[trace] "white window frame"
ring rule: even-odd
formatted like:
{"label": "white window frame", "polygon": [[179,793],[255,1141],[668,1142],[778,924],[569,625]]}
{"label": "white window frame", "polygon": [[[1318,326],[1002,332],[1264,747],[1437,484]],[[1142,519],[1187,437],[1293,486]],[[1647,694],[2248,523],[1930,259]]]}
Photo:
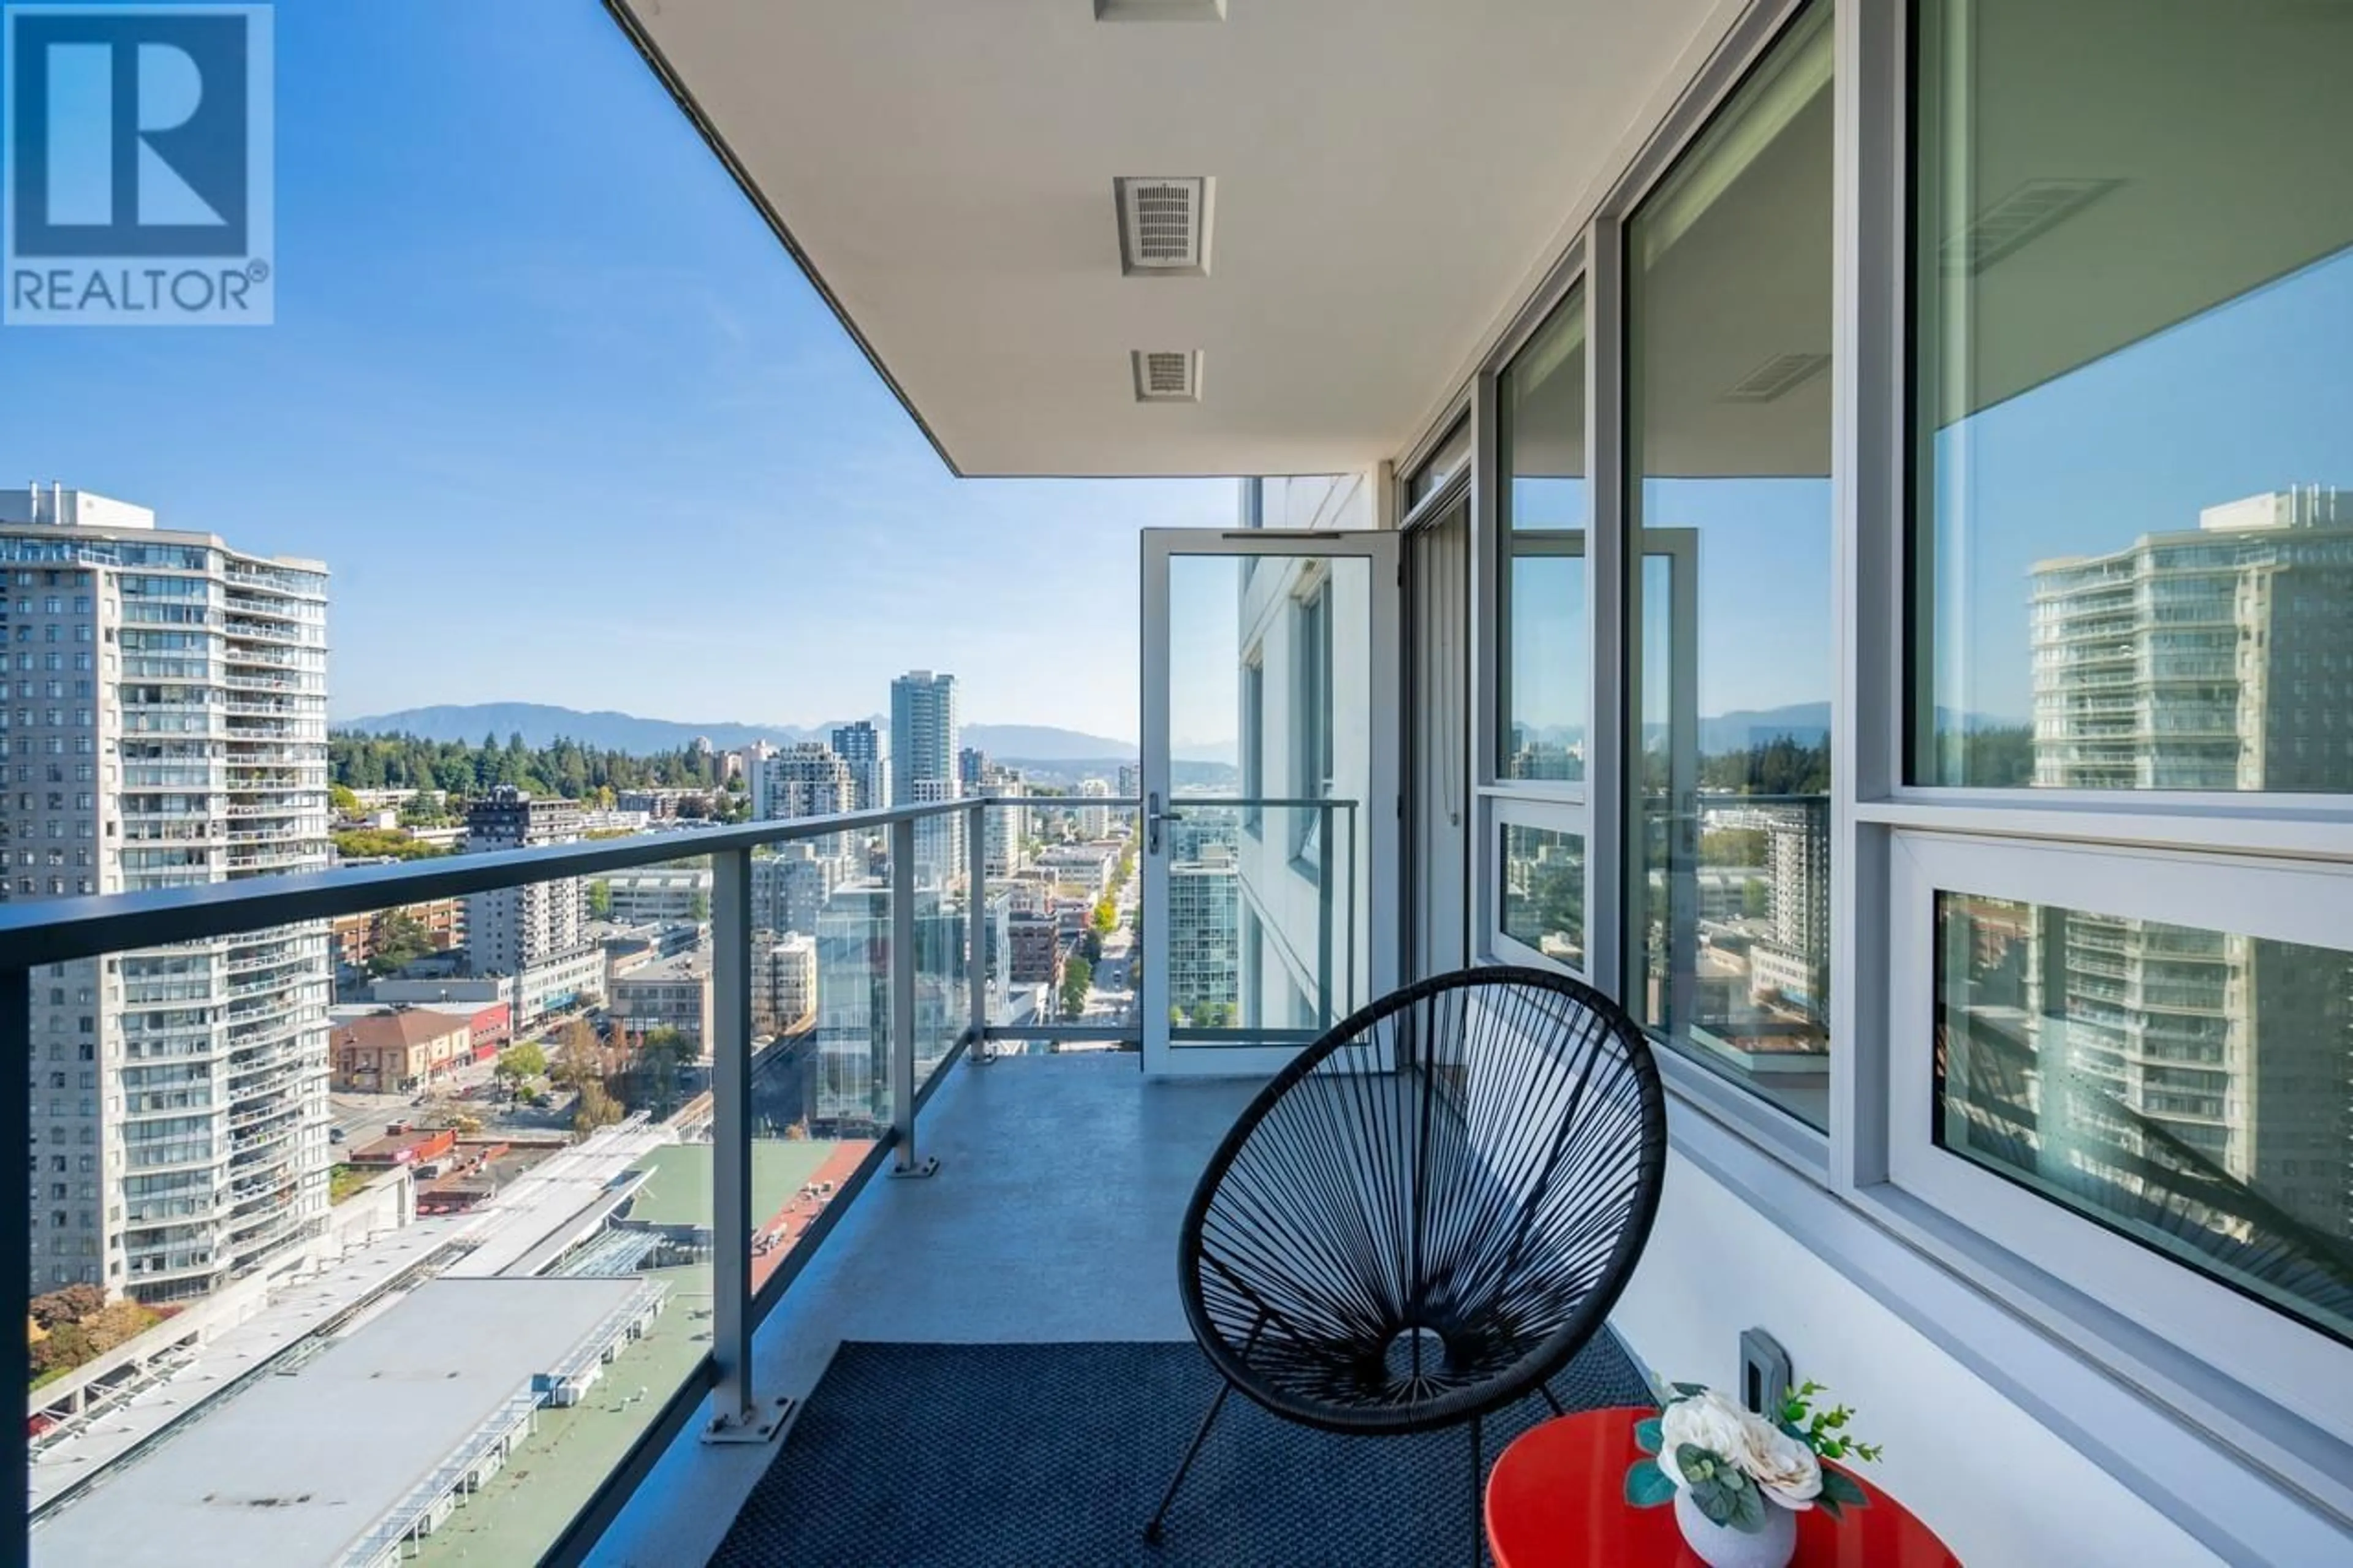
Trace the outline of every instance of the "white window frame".
{"label": "white window frame", "polygon": [[2154,1333],[2345,1442],[2353,1443],[2353,1407],[2342,1395],[2353,1349],[2203,1271],[1935,1143],[1936,900],[1940,891],[1968,894],[2353,951],[2353,877],[2311,862],[2211,857],[2179,852],[2039,844],[2014,838],[1907,831],[1896,834],[1893,857],[1891,1040],[1909,1043],[1894,1052],[1887,1079],[1890,1183],[2035,1268],[2120,1309]]}

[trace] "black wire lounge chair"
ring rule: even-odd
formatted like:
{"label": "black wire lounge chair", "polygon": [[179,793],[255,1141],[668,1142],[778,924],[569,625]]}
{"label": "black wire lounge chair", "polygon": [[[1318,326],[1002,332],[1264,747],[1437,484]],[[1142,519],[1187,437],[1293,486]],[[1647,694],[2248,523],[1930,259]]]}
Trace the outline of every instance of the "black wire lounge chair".
{"label": "black wire lounge chair", "polygon": [[1208,1164],[1180,1234],[1180,1290],[1193,1332],[1227,1384],[1218,1393],[1144,1535],[1153,1542],[1229,1394],[1236,1389],[1277,1415],[1336,1433],[1381,1436],[1469,1426],[1475,1531],[1482,1415],[1537,1393],[1560,1410],[1546,1384],[1601,1327],[1643,1249],[1662,1190],[1666,1145],[1664,1103],[1654,1061],[1641,1032],[1616,1004],[1586,984],[1535,968],[1490,967],[1430,978],[1393,994],[1345,1019],[1274,1078],[1242,1113]]}

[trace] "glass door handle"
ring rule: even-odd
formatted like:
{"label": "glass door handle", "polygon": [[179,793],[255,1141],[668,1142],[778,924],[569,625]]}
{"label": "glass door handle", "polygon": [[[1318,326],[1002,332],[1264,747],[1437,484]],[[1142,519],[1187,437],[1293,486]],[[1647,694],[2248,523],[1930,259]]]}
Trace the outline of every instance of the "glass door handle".
{"label": "glass door handle", "polygon": [[1145,823],[1146,832],[1146,853],[1157,855],[1161,850],[1161,824],[1183,819],[1183,813],[1173,809],[1163,812],[1160,806],[1160,798],[1156,792],[1146,795]]}

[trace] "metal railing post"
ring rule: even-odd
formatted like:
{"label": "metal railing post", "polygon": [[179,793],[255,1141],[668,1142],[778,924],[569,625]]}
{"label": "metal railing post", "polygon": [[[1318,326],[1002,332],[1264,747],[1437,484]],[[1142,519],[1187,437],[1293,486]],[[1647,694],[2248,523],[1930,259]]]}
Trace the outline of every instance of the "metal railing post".
{"label": "metal railing post", "polygon": [[1334,982],[1333,877],[1339,852],[1334,835],[1334,806],[1328,800],[1318,804],[1319,818],[1318,889],[1319,910],[1318,952],[1319,1008],[1321,1026],[1327,1031],[1335,1020],[1333,991]]}
{"label": "metal railing post", "polygon": [[725,1442],[766,1442],[781,1431],[787,1401],[762,1405],[755,1395],[752,1373],[754,1321],[750,1242],[753,1230],[751,1163],[752,1058],[751,1039],[751,850],[746,848],[713,854],[711,906],[713,941],[712,1066],[713,1363],[714,1375],[706,1439]]}
{"label": "metal railing post", "polygon": [[968,1052],[974,1061],[990,1060],[990,1048],[986,1033],[988,1025],[987,1002],[987,863],[985,840],[991,797],[985,795],[970,813],[967,828],[966,882],[967,985],[970,1030]]}
{"label": "metal railing post", "polygon": [[[915,1015],[917,965],[914,910],[916,821],[909,817],[892,822],[890,841],[891,910],[890,965],[890,1053],[889,1076],[895,1148],[893,1176],[927,1176],[936,1170],[937,1161],[920,1161],[916,1151]],[[946,821],[944,816],[928,820]]]}

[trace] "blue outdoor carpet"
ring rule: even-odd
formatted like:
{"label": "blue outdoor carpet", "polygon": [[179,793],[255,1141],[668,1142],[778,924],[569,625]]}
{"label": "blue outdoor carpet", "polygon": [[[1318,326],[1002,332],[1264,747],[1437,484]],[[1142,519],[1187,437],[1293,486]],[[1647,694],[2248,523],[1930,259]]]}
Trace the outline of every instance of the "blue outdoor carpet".
{"label": "blue outdoor carpet", "polygon": [[[1100,1568],[1125,1563],[1166,1568],[1373,1568],[1470,1564],[1476,1541],[1467,1427],[1405,1437],[1340,1436],[1281,1421],[1238,1394],[1229,1399],[1155,1547],[1140,1535],[1220,1381],[1193,1343],[987,1344],[844,1343],[712,1562],[726,1568]],[[1553,1392],[1569,1410],[1647,1402],[1641,1373],[1606,1332],[1552,1381]],[[1488,1465],[1512,1437],[1551,1413],[1538,1395],[1486,1418],[1483,1439]]]}

